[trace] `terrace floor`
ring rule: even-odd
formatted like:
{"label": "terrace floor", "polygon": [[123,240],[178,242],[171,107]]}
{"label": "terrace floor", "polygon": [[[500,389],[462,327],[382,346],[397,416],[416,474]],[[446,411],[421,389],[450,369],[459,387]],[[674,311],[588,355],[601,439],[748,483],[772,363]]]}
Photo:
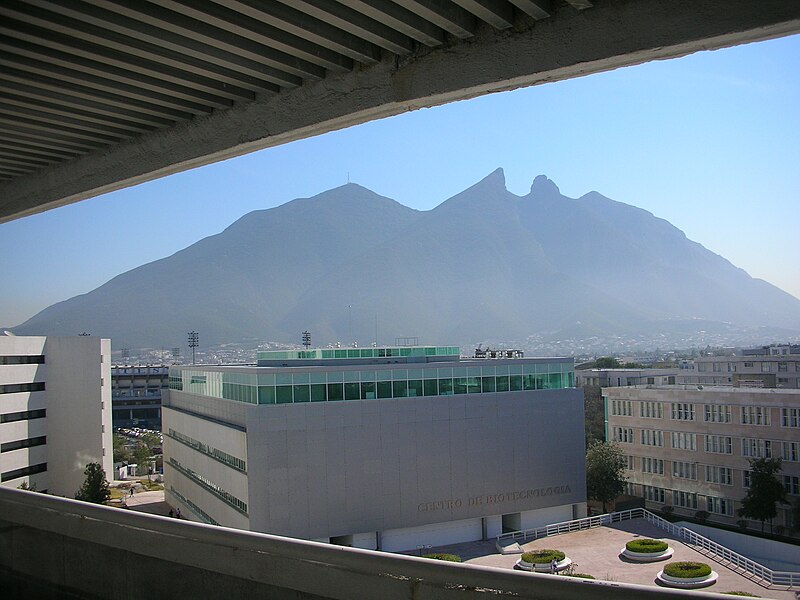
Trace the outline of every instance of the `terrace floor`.
{"label": "terrace floor", "polygon": [[[655,581],[656,575],[667,561],[651,563],[637,563],[621,558],[619,554],[627,542],[638,537],[665,539],[675,551],[671,561],[696,561],[708,563],[719,575],[717,583],[701,590],[711,592],[745,591],[766,598],[781,600],[796,600],[795,590],[780,587],[768,587],[746,573],[738,572],[716,561],[712,555],[705,555],[669,535],[663,530],[641,519],[635,519],[606,526],[539,539],[522,545],[524,551],[546,548],[554,548],[562,551],[577,564],[576,572],[590,574],[600,580],[649,585],[657,585]],[[460,555],[464,563],[512,569],[520,554],[503,555],[497,552],[494,540],[465,543],[430,549],[424,552],[446,552]]]}

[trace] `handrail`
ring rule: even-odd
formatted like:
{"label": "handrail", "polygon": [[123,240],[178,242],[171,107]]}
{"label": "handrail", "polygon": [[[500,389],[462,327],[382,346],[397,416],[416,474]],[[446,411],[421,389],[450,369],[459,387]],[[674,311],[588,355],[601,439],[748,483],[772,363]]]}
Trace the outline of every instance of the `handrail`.
{"label": "handrail", "polygon": [[520,540],[525,541],[597,527],[636,518],[643,518],[648,522],[662,529],[689,545],[700,548],[721,563],[728,563],[749,573],[765,581],[770,585],[790,587],[800,587],[800,572],[773,570],[685,527],[679,527],[643,508],[635,508],[629,510],[610,513],[547,525],[542,527],[505,533],[497,536],[497,543]]}

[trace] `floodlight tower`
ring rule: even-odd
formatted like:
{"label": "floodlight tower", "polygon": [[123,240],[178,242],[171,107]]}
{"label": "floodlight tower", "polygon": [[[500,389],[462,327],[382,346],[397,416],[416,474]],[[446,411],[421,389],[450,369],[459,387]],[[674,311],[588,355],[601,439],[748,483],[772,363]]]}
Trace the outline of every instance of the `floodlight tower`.
{"label": "floodlight tower", "polygon": [[302,344],[307,350],[311,345],[311,335],[309,331],[304,331],[302,334]]}
{"label": "floodlight tower", "polygon": [[195,350],[199,344],[198,339],[199,341],[199,335],[197,331],[193,331],[188,333],[188,345],[192,350],[192,362],[193,366],[196,363],[195,358]]}

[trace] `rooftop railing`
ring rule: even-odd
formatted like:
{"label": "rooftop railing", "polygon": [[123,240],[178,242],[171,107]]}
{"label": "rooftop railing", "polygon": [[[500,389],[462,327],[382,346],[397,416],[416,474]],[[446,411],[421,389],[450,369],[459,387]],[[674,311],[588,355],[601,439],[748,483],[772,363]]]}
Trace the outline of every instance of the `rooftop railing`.
{"label": "rooftop railing", "polygon": [[512,541],[531,541],[544,537],[559,535],[602,526],[637,518],[642,518],[665,531],[679,540],[701,551],[716,561],[734,570],[739,570],[764,581],[767,585],[800,588],[800,572],[781,571],[773,570],[687,528],[678,526],[643,508],[636,508],[629,510],[616,512],[552,524],[541,527],[502,534],[496,538],[499,546]]}

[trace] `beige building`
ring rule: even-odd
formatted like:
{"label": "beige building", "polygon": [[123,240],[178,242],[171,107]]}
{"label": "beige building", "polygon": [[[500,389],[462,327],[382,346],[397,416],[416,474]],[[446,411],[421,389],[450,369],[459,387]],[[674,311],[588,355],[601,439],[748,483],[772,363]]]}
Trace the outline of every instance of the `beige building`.
{"label": "beige building", "polygon": [[90,336],[58,337],[0,335],[0,486],[17,488],[24,483],[41,491],[72,497],[85,480],[84,469],[89,462],[101,462],[107,478],[111,478],[113,468],[110,367],[111,340]]}
{"label": "beige building", "polygon": [[[606,439],[618,442],[625,452],[628,463],[629,493],[645,498],[647,508],[659,509],[666,505],[673,506],[676,513],[693,514],[700,510],[708,511],[711,519],[731,524],[741,519],[736,513],[749,485],[749,458],[778,457],[783,459],[781,478],[788,492],[792,505],[800,500],[800,392],[793,390],[675,385],[664,386],[611,387],[603,389],[606,417]],[[774,525],[795,526],[789,505],[781,505]]]}
{"label": "beige building", "polygon": [[[690,385],[721,385],[725,386],[800,389],[800,353],[768,354],[766,349],[763,354],[749,354],[733,356],[713,356],[701,357],[694,360],[694,370],[681,371],[681,377],[678,382]],[[792,350],[797,347],[783,347]]]}

